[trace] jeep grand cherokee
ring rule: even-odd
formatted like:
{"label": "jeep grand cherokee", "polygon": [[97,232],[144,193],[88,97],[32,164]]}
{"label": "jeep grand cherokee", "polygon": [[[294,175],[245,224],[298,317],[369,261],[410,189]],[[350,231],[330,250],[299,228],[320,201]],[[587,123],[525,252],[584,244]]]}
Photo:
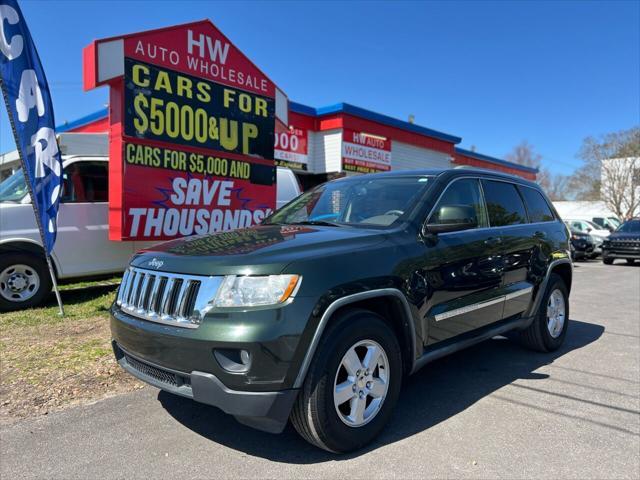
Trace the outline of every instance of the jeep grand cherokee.
{"label": "jeep grand cherokee", "polygon": [[302,437],[319,447],[334,452],[348,452],[371,442],[387,423],[397,402],[403,379],[434,359],[510,330],[528,347],[545,352],[559,348],[567,334],[572,273],[568,231],[538,185],[515,177],[479,170],[391,172],[338,179],[306,192],[253,229],[174,240],[137,254],[130,263],[112,308],[111,327],[115,354],[120,365],[133,375],[161,389],[221,408],[243,423],[270,432],[281,432],[289,418]]}

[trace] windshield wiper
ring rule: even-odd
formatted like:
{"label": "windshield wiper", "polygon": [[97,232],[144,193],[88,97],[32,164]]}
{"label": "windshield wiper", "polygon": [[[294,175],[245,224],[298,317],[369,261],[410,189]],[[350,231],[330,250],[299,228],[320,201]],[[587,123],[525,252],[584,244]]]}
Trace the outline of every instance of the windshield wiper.
{"label": "windshield wiper", "polygon": [[311,225],[322,226],[341,227],[342,225],[337,223],[321,220],[302,220],[304,221],[292,222],[289,224],[294,225]]}

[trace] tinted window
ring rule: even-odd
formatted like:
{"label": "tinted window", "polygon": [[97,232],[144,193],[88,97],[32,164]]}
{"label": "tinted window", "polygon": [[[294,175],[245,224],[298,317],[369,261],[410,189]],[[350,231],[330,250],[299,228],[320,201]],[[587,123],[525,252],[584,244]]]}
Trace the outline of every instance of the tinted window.
{"label": "tinted window", "polygon": [[[462,179],[453,182],[446,190],[441,197],[432,215],[429,220],[429,223],[437,224],[446,223],[459,223],[472,218],[480,228],[488,226],[487,217],[480,191],[478,180],[474,179]],[[442,206],[467,207],[466,209],[455,209],[459,212],[464,212],[464,218],[457,219],[453,218],[440,218],[441,210]]]}
{"label": "tinted window", "polygon": [[548,204],[540,192],[532,188],[522,187],[521,192],[525,200],[530,222],[545,222],[554,220],[553,214]]}
{"label": "tinted window", "polygon": [[63,191],[61,201],[67,203],[108,202],[108,166],[107,162],[83,162],[74,162],[63,169]]}
{"label": "tinted window", "polygon": [[491,227],[519,224],[523,224],[527,222],[527,218],[524,205],[515,185],[509,183],[503,182],[483,180],[482,183]]}

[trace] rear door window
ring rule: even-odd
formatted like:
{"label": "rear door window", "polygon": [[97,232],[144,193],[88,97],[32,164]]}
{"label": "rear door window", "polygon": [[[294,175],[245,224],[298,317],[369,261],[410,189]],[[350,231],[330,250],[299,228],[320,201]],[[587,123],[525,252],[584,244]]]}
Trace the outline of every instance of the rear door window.
{"label": "rear door window", "polygon": [[489,217],[490,227],[514,225],[527,223],[527,217],[525,207],[521,197],[515,185],[510,183],[500,181],[482,180],[482,184]]}
{"label": "rear door window", "polygon": [[532,223],[554,221],[554,216],[547,202],[541,193],[533,188],[527,187],[520,187],[520,190],[525,201],[530,222]]}

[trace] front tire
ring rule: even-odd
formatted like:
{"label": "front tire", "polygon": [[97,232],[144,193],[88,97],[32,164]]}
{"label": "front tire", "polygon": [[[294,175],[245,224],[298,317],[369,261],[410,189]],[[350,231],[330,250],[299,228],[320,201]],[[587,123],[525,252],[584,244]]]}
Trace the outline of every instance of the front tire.
{"label": "front tire", "polygon": [[35,255],[26,253],[9,253],[0,255],[0,311],[12,311],[32,307],[41,303],[51,291],[52,283],[45,260]]}
{"label": "front tire", "polygon": [[632,265],[635,263],[635,259],[631,259],[627,258],[626,260],[627,264]]}
{"label": "front tire", "polygon": [[523,344],[530,349],[542,352],[556,351],[562,344],[566,336],[569,320],[569,296],[567,287],[562,278],[556,274],[551,274],[539,310],[530,326],[521,332],[521,339]]}
{"label": "front tire", "polygon": [[353,309],[342,313],[323,336],[291,415],[292,423],[300,435],[310,443],[330,452],[344,453],[358,449],[371,442],[388,422],[399,396],[402,376],[402,359],[398,341],[392,328],[379,316],[367,310]]}
{"label": "front tire", "polygon": [[613,258],[603,257],[602,262],[607,265],[612,265],[614,261],[614,259]]}

